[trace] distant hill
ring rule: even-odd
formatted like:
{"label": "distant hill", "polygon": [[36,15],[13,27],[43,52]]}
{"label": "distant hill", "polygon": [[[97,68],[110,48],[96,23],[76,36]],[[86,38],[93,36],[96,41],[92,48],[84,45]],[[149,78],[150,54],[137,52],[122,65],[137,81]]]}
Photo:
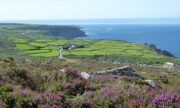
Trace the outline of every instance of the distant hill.
{"label": "distant hill", "polygon": [[69,38],[81,37],[86,36],[84,31],[82,31],[80,27],[76,26],[65,26],[49,25],[32,25],[22,24],[4,23],[0,23],[0,27],[4,29],[13,31],[18,30],[16,31],[24,30],[24,31],[28,30],[28,32],[35,32],[41,34],[47,35],[60,37]]}

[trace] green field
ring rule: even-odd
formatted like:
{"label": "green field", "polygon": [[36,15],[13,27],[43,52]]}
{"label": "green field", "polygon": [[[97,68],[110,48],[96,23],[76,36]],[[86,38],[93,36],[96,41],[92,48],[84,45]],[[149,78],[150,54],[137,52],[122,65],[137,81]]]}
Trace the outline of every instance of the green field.
{"label": "green field", "polygon": [[[51,33],[53,31],[48,31],[48,30],[53,28],[58,27],[59,30],[66,28],[67,27],[61,26],[63,27],[54,26],[32,25],[20,25],[16,24],[12,25],[4,24],[6,25],[0,24],[0,26],[5,27],[0,31],[1,40],[4,39],[10,43],[12,43],[11,48],[12,49],[13,47],[16,52],[13,56],[18,56],[24,54],[26,54],[22,56],[37,57],[58,57],[59,53],[59,49],[56,45],[63,45],[70,42],[74,45],[82,45],[85,47],[81,48],[77,48],[69,50],[63,50],[63,56],[72,58],[73,57],[83,57],[88,58],[103,59],[106,55],[110,61],[117,61],[120,59],[124,59],[125,61],[132,62],[152,63],[156,63],[170,61],[180,64],[180,60],[176,58],[172,57],[168,57],[160,54],[155,50],[147,45],[142,43],[135,43],[123,41],[107,40],[94,40],[70,39],[54,36],[42,34],[45,32]],[[5,53],[3,50],[3,54],[6,55],[6,50],[8,53],[7,55],[12,55],[8,51],[9,46],[7,49],[6,47]]]}
{"label": "green field", "polygon": [[[31,56],[40,56],[49,57],[58,56],[59,51],[58,53],[59,48],[54,46],[55,45],[63,45],[68,42],[72,42],[74,44],[80,44],[85,45],[85,48],[78,48],[70,50],[67,50],[63,51],[63,55],[77,55],[77,56],[81,55],[81,56],[85,55],[89,56],[100,55],[120,55],[125,56],[123,55],[130,56],[140,56],[146,58],[159,58],[163,57],[163,56],[149,50],[145,48],[144,44],[133,43],[122,41],[104,40],[86,40],[68,39],[70,40],[64,39],[60,39],[55,41],[51,40],[45,41],[41,39],[30,41],[24,39],[18,38],[13,38],[12,41],[16,44],[16,48],[23,51],[28,53]],[[21,44],[19,44],[20,39],[22,42],[22,40],[26,42],[27,43]],[[40,53],[41,53],[44,52],[43,55],[39,54]],[[49,49],[47,50],[44,49]]]}

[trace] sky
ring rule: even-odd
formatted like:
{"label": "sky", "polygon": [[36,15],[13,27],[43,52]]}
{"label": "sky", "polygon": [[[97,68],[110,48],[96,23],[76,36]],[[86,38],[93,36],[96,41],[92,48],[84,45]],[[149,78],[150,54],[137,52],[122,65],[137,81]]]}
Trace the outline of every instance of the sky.
{"label": "sky", "polygon": [[162,18],[167,17],[165,18],[171,17],[180,18],[180,0],[0,0],[0,20],[34,20],[61,19],[101,19],[122,18]]}

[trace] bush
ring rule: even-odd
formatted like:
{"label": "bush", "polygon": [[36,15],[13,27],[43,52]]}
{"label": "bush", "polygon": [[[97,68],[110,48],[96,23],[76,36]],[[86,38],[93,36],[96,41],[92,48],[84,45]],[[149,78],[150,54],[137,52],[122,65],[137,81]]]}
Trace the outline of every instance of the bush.
{"label": "bush", "polygon": [[180,107],[180,94],[179,96],[180,91],[177,92],[173,91],[163,91],[159,94],[158,94],[153,98],[152,99],[152,106],[157,108],[161,107],[165,107],[166,106],[167,107],[176,108]]}
{"label": "bush", "polygon": [[163,83],[168,84],[169,82],[168,77],[160,77],[160,79]]}
{"label": "bush", "polygon": [[33,77],[29,74],[31,74],[27,69],[23,68],[14,68],[16,69],[9,70],[9,71],[5,73],[8,78],[14,82],[20,84],[24,87],[28,87],[34,90],[37,89],[37,86],[33,80]]}
{"label": "bush", "polygon": [[37,104],[34,104],[32,99],[33,95],[31,94],[29,90],[25,89],[22,89],[18,90],[17,91],[15,90],[13,94],[15,101],[15,107],[20,108],[33,108],[37,107]]}
{"label": "bush", "polygon": [[72,95],[83,94],[87,87],[87,82],[81,75],[77,70],[71,68],[67,68],[66,71],[66,81],[63,86],[67,94]]}
{"label": "bush", "polygon": [[66,98],[64,94],[61,92],[56,92],[52,93],[49,93],[39,94],[37,98],[38,101],[39,99],[38,103],[39,101],[38,106],[40,108],[69,108],[69,104],[66,102]]}
{"label": "bush", "polygon": [[4,103],[10,107],[10,108],[14,106],[15,102],[15,99],[14,99],[12,94],[13,90],[13,88],[8,86],[9,85],[5,84],[1,81],[0,86],[0,98]]}
{"label": "bush", "polygon": [[178,91],[173,91],[159,90],[153,89],[147,86],[136,87],[136,86],[132,87],[128,89],[125,89],[124,86],[120,85],[113,86],[111,85],[112,86],[107,86],[95,92],[91,91],[85,93],[84,98],[80,98],[73,100],[72,101],[72,106],[77,107],[83,108],[83,106],[90,107],[98,107],[117,108],[167,108],[179,108],[180,106],[180,92]]}

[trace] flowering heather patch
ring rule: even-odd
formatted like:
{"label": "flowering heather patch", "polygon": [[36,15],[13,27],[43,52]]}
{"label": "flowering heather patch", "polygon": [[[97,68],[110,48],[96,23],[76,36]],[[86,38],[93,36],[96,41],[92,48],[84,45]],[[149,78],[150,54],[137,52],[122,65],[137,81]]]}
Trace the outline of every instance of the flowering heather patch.
{"label": "flowering heather patch", "polygon": [[43,64],[44,68],[45,66],[47,70],[51,70],[52,72],[53,69],[57,69],[58,68],[54,65],[47,64]]}
{"label": "flowering heather patch", "polygon": [[161,93],[156,95],[152,100],[152,103],[153,107],[166,107],[164,106],[171,107],[175,107],[179,108],[180,106],[180,91],[175,91],[177,92],[171,91],[161,91]]}
{"label": "flowering heather patch", "polygon": [[113,108],[117,107],[118,108],[126,108],[124,107],[131,108],[141,108],[139,107],[147,108],[145,107],[152,108],[157,108],[170,107],[179,108],[180,102],[180,92],[178,91],[174,91],[158,90],[151,88],[147,86],[140,86],[132,85],[128,88],[127,89],[126,85],[114,85],[116,86],[110,85],[108,85],[96,92],[90,91],[86,92],[83,99],[81,99],[73,100],[72,102],[74,106],[79,107],[85,106],[88,107],[100,107],[100,106]]}
{"label": "flowering heather patch", "polygon": [[[180,98],[180,91],[179,86],[178,72],[170,72],[165,70],[155,69],[151,69],[139,70],[139,72],[145,76],[145,79],[152,79],[160,82],[164,90],[153,89],[142,79],[125,76],[112,75],[106,76],[93,76],[88,79],[84,79],[79,72],[79,70],[90,72],[94,72],[94,70],[99,70],[106,69],[98,62],[99,66],[93,65],[97,62],[95,60],[93,64],[84,62],[79,65],[78,70],[71,68],[66,68],[65,71],[59,71],[56,67],[60,67],[65,68],[61,65],[67,65],[64,67],[76,67],[78,63],[75,62],[67,64],[68,61],[59,61],[59,58],[57,61],[53,61],[54,65],[43,65],[39,63],[41,62],[36,63],[28,64],[24,62],[18,62],[16,67],[9,67],[8,63],[4,64],[0,71],[4,76],[2,78],[2,82],[0,79],[0,100],[9,107],[28,108],[67,108],[71,107],[78,108],[138,108],[179,108]],[[162,72],[160,71],[169,73],[168,76],[169,83],[167,84],[162,83],[162,82],[158,76],[158,74]],[[110,63],[106,68],[112,67]],[[45,59],[40,63],[44,63]],[[169,88],[166,90],[167,85]],[[86,64],[91,66],[85,66]],[[88,62],[89,60],[85,61]],[[141,73],[146,72],[148,73]]]}
{"label": "flowering heather patch", "polygon": [[178,78],[180,78],[180,75],[177,75]]}
{"label": "flowering heather patch", "polygon": [[64,93],[60,92],[52,92],[42,93],[34,92],[28,89],[19,89],[16,87],[10,88],[6,85],[5,84],[2,86],[0,86],[0,97],[4,103],[5,102],[9,107],[26,108],[51,108],[49,107],[56,108],[69,108],[69,104],[66,101],[66,99]]}
{"label": "flowering heather patch", "polygon": [[66,71],[66,81],[63,86],[65,90],[67,93],[72,95],[83,94],[87,87],[87,80],[83,78],[79,72],[75,69],[71,68],[67,68]]}
{"label": "flowering heather patch", "polygon": [[76,69],[72,68],[66,68],[66,71],[67,75],[66,73],[67,77],[75,79],[75,78],[79,78],[83,79],[83,77],[81,75]]}
{"label": "flowering heather patch", "polygon": [[20,95],[27,97],[31,96],[30,92],[32,92],[28,89],[18,89],[15,87],[13,91],[13,95],[15,96]]}
{"label": "flowering heather patch", "polygon": [[4,83],[4,82],[0,80],[0,85],[3,85]]}
{"label": "flowering heather patch", "polygon": [[87,70],[86,71],[87,73],[91,73],[91,71]]}
{"label": "flowering heather patch", "polygon": [[156,77],[158,75],[152,74],[154,75],[150,75],[150,77]]}
{"label": "flowering heather patch", "polygon": [[64,82],[64,87],[70,89],[68,88],[72,88],[72,83],[66,82],[65,84]]}
{"label": "flowering heather patch", "polygon": [[69,108],[69,105],[66,101],[65,95],[61,92],[56,92],[52,93],[47,93],[41,94],[38,96],[39,102],[38,107],[41,108]]}

